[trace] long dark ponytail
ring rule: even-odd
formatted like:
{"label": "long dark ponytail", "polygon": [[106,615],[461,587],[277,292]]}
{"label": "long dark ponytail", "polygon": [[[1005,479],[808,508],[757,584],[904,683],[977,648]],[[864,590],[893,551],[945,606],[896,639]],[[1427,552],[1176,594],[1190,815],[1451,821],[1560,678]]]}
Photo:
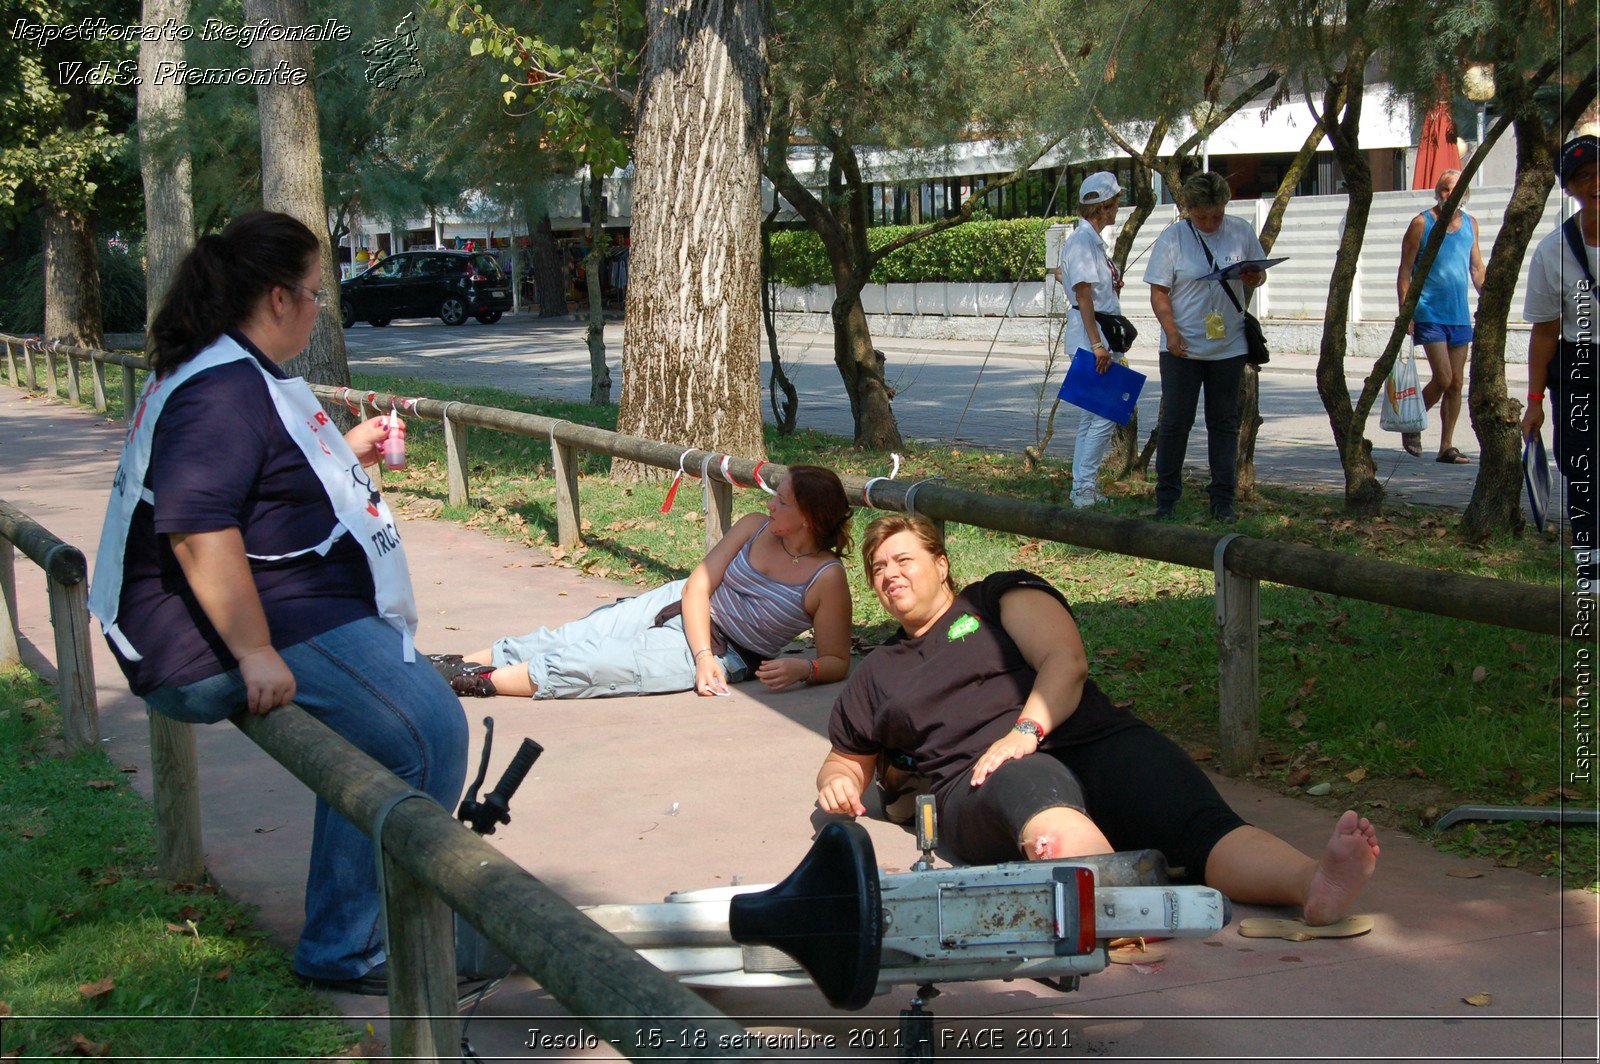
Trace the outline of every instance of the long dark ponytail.
{"label": "long dark ponytail", "polygon": [[167,293],[151,325],[149,344],[151,369],[158,375],[165,374],[186,363],[228,329],[243,322],[264,295],[277,285],[293,289],[321,249],[315,234],[299,220],[279,212],[255,211],[237,217],[220,234],[203,235],[179,264]]}

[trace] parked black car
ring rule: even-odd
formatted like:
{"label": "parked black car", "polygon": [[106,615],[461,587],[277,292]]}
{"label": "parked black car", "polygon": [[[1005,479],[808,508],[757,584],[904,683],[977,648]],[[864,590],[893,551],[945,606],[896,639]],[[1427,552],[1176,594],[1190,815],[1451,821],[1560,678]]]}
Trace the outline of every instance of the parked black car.
{"label": "parked black car", "polygon": [[449,251],[416,251],[393,254],[360,274],[340,283],[342,323],[347,329],[360,319],[380,328],[396,318],[437,316],[447,325],[462,325],[470,314],[483,324],[493,324],[513,305],[510,280],[494,257],[484,253]]}

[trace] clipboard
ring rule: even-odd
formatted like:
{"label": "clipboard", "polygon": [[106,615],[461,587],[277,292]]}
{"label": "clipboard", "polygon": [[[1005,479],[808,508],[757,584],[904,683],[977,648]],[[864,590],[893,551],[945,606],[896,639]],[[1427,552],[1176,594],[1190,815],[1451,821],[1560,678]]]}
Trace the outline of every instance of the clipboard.
{"label": "clipboard", "polygon": [[1265,270],[1287,261],[1289,257],[1285,256],[1276,258],[1243,260],[1220,267],[1207,274],[1200,276],[1197,280],[1237,280],[1242,272],[1253,270]]}
{"label": "clipboard", "polygon": [[1074,354],[1058,394],[1060,399],[1119,424],[1125,424],[1130,420],[1143,386],[1147,379],[1145,375],[1114,361],[1105,374],[1096,373],[1096,357],[1087,349],[1079,348]]}

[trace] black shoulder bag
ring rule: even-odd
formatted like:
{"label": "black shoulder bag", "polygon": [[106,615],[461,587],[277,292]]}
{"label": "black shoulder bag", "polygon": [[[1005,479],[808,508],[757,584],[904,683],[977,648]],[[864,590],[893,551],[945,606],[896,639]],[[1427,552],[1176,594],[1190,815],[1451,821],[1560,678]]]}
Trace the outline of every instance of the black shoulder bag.
{"label": "black shoulder bag", "polygon": [[[1259,366],[1266,364],[1271,357],[1260,322],[1253,314],[1246,310],[1225,280],[1219,279],[1219,283],[1236,309],[1243,313],[1243,331],[1247,344],[1246,359],[1249,364]],[[1201,247],[1213,271],[1218,267],[1208,246],[1195,229],[1192,222],[1186,222]]]}

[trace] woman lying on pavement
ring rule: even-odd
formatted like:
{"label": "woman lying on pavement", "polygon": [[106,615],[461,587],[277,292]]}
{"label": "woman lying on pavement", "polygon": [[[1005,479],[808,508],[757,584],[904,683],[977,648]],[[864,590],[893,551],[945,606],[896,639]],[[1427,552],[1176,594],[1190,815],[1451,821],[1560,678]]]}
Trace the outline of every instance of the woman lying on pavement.
{"label": "woman lying on pavement", "polygon": [[[802,465],[792,467],[767,502],[768,515],[747,514],[713,547],[689,577],[595,610],[579,621],[500,640],[465,657],[438,655],[433,660],[459,694],[476,696],[511,695],[539,698],[583,698],[694,691],[703,696],[729,694],[727,685],[753,676],[775,691],[801,682],[812,685],[840,680],[848,673],[852,603],[841,558],[850,550],[850,506],[839,478],[830,469]],[[815,657],[779,656],[787,644],[807,628],[815,629]]]}
{"label": "woman lying on pavement", "polygon": [[865,811],[860,799],[882,751],[904,751],[933,782],[943,842],[963,861],[973,863],[1062,858],[1147,848],[1162,850],[1173,867],[1242,903],[1302,906],[1307,924],[1329,924],[1341,918],[1374,870],[1379,850],[1373,826],[1350,811],[1340,818],[1320,862],[1239,818],[1183,750],[1152,727],[1114,704],[1087,674],[1086,655],[1072,613],[1059,592],[1042,578],[1028,572],[1002,572],[957,591],[940,534],[926,518],[891,515],[872,522],[863,541],[863,557],[874,591],[902,630],[861,663],[835,703],[828,729],[832,748],[818,775],[818,803],[825,812],[856,816]]}

